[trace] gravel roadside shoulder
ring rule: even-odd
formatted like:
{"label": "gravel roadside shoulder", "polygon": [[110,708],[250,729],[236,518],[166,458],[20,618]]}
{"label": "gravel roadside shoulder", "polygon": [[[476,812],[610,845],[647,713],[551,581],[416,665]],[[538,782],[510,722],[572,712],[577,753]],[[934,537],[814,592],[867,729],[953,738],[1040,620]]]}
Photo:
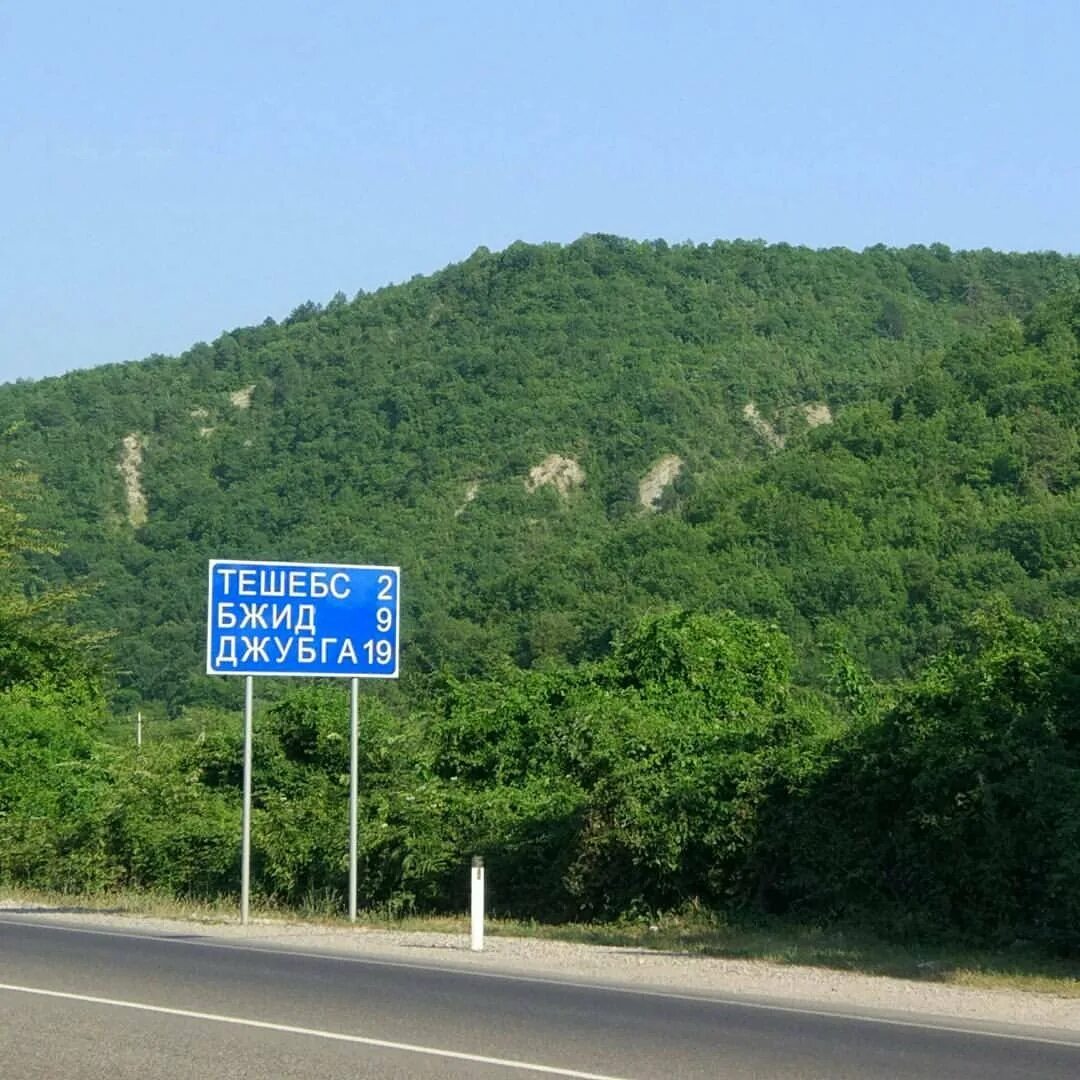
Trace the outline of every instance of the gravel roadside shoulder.
{"label": "gravel roadside shoulder", "polygon": [[32,916],[55,924],[159,936],[183,935],[190,941],[193,930],[206,941],[235,946],[243,944],[513,976],[595,984],[843,1012],[859,1011],[942,1024],[1006,1024],[1029,1030],[1080,1034],[1080,999],[1033,992],[983,989],[749,960],[737,960],[623,947],[588,945],[528,938],[487,936],[483,953],[471,952],[467,935],[323,925],[259,918],[242,927],[238,922],[184,920],[64,909],[57,906],[0,899],[0,914]]}

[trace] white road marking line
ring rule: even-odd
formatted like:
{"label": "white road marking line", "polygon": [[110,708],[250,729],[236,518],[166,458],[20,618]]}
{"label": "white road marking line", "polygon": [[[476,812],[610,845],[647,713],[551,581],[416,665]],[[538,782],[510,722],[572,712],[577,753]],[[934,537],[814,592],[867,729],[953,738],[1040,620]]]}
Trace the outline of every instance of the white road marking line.
{"label": "white road marking line", "polygon": [[194,938],[180,934],[173,935],[93,929],[43,922],[33,915],[26,919],[0,919],[0,925],[24,926],[29,925],[62,932],[124,938],[215,949],[230,950],[412,970],[434,971],[440,973],[606,992],[616,994],[657,998],[851,1021],[922,1030],[1036,1043],[1080,1050],[1080,1035],[1071,1039],[937,1023],[927,1020],[907,1020],[894,1017],[852,1013],[829,1009],[816,1009],[798,1005],[711,996],[707,992],[695,993],[642,988],[476,969],[470,967],[419,963],[337,953],[295,950],[269,945],[258,945]]}
{"label": "white road marking line", "polygon": [[523,1071],[529,1071],[579,1080],[629,1080],[624,1078],[511,1059],[507,1059],[337,1032],[163,1006],[145,1003],[17,985],[0,983],[0,991],[5,991],[173,1016],[210,1022],[305,1036],[443,1058],[453,1059]]}

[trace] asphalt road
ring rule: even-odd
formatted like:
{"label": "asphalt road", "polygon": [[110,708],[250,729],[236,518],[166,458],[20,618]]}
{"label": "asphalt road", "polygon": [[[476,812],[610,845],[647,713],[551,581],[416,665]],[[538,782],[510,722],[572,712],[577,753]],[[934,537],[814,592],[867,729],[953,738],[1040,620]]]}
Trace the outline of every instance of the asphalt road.
{"label": "asphalt road", "polygon": [[0,1075],[6,1080],[198,1080],[236,1078],[385,1080],[563,1076],[675,1080],[679,1078],[915,1078],[991,1080],[1080,1077],[1080,1041],[1015,1037],[1006,1031],[964,1031],[880,1017],[857,1018],[813,1010],[521,978],[361,958],[314,955],[225,943],[196,935],[155,936],[54,925],[39,917],[6,915],[0,919]]}

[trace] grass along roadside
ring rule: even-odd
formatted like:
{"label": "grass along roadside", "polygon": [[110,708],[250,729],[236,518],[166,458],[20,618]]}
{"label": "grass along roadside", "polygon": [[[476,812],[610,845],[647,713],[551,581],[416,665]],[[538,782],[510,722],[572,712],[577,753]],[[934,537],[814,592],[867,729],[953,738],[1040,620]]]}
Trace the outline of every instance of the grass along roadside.
{"label": "grass along roadside", "polygon": [[[688,912],[605,924],[553,924],[507,919],[487,919],[486,933],[492,936],[525,937],[589,945],[644,948],[687,955],[761,961],[774,964],[822,968],[975,988],[1035,992],[1080,999],[1080,963],[1050,956],[1026,942],[995,950],[930,944],[913,946],[890,943],[863,929],[825,928],[784,922],[737,924],[691,908]],[[87,895],[44,892],[3,886],[0,890],[0,902],[72,913],[93,913],[172,919],[209,924],[235,923],[239,918],[235,897],[214,900],[184,899],[154,893],[132,892]],[[359,913],[359,925],[368,930],[469,934],[467,915],[400,915],[385,911],[366,910]],[[252,917],[264,922],[302,923],[346,929],[349,924],[336,897],[323,897],[295,910],[253,901]]]}

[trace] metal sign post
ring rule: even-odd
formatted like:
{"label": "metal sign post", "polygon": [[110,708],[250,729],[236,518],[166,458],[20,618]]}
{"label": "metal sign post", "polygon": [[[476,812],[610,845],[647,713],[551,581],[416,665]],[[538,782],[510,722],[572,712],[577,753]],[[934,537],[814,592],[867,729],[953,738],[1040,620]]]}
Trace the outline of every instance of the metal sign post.
{"label": "metal sign post", "polygon": [[349,832],[349,916],[355,922],[357,901],[358,712],[359,678],[398,678],[400,569],[386,566],[211,560],[209,567],[207,645],[207,674],[245,675],[243,831],[241,861],[241,920],[245,925],[249,920],[253,676],[351,678]]}
{"label": "metal sign post", "polygon": [[349,806],[349,915],[350,921],[355,922],[357,917],[357,894],[358,832],[358,719],[359,679],[353,678],[351,682],[350,709],[350,783]]}
{"label": "metal sign post", "polygon": [[244,738],[243,763],[242,841],[241,874],[241,921],[245,926],[249,922],[250,888],[250,848],[252,772],[253,716],[253,678],[249,675],[245,679]]}

